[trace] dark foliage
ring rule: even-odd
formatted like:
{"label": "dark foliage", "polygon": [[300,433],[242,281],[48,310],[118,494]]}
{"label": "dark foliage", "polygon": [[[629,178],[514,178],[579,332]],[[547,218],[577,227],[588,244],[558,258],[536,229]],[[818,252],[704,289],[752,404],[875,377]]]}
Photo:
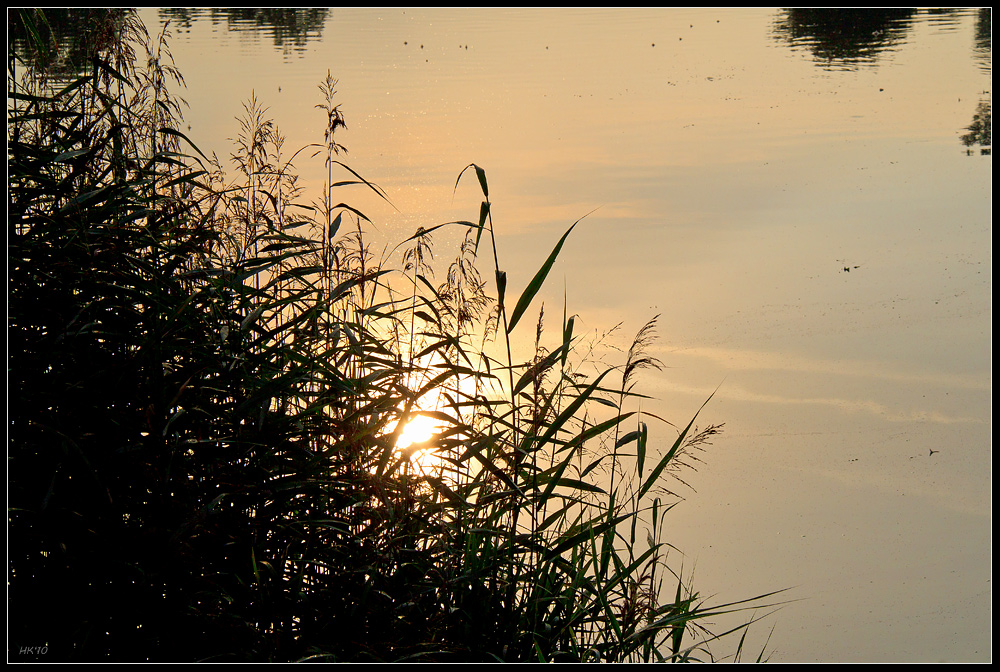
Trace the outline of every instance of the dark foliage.
{"label": "dark foliage", "polygon": [[[66,81],[45,66],[49,40],[38,27],[46,15],[21,10],[25,54],[10,53],[8,77],[8,341],[9,345],[8,596],[10,650],[46,646],[46,661],[533,660],[683,660],[704,653],[703,642],[685,643],[696,621],[709,613],[665,566],[661,502],[658,478],[718,429],[684,431],[644,474],[647,427],[621,434],[635,371],[657,361],[643,354],[653,323],[639,332],[620,389],[571,371],[572,319],[564,321],[560,347],[523,365],[497,360],[469,346],[477,325],[505,337],[512,331],[502,306],[495,312],[470,261],[484,232],[493,235],[487,196],[479,223],[458,223],[472,234],[440,288],[428,282],[429,230],[416,233],[404,270],[391,274],[365,251],[362,212],[324,196],[315,206],[292,207],[298,189],[278,131],[251,100],[235,157],[238,181],[227,186],[218,164],[200,155],[176,129],[180,106],[165,84],[179,80],[163,35],[151,41],[131,12],[108,13],[98,29],[113,38],[90,43],[86,68]],[[422,470],[398,441],[406,421],[420,409],[439,420],[436,467]],[[385,196],[335,158],[342,148],[332,137],[342,120],[330,77],[321,88],[330,124],[325,145],[327,167],[348,170],[352,182]],[[516,302],[515,320],[523,314],[546,274],[541,272]],[[606,492],[594,477],[611,463],[622,487]],[[599,397],[611,415],[596,420],[585,409]],[[133,70],[132,47],[146,48],[146,68]],[[636,522],[652,530],[636,544]],[[440,399],[433,409],[420,406],[429,394]],[[475,168],[486,197],[486,175]]]}

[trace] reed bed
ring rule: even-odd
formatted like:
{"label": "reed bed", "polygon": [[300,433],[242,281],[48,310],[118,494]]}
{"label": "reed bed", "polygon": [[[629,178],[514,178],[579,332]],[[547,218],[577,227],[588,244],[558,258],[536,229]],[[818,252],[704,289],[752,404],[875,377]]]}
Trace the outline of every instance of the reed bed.
{"label": "reed bed", "polygon": [[[109,12],[81,73],[56,76],[37,55],[51,54],[42,12],[22,10],[16,15],[27,35],[23,54],[10,49],[8,75],[9,259],[9,637],[13,647],[45,647],[47,661],[712,661],[712,642],[744,631],[772,596],[711,606],[673,565],[663,526],[680,472],[720,428],[687,424],[661,446],[646,423],[660,420],[638,411],[637,375],[660,364],[648,354],[656,319],[641,328],[623,362],[613,365],[588,358],[567,306],[551,346],[536,298],[574,223],[524,289],[510,287],[497,254],[486,172],[471,164],[457,178],[477,181],[483,196],[478,218],[419,229],[387,256],[371,253],[366,214],[337,198],[349,184],[390,197],[347,165],[336,131],[345,125],[331,75],[320,84],[319,112],[329,120],[323,142],[290,155],[277,125],[254,97],[247,101],[228,175],[218,159],[204,156],[178,128],[182,103],[171,90],[184,81],[170,59],[168,32],[151,39],[132,12]],[[328,181],[319,199],[306,203],[297,182],[295,161],[324,161]],[[433,237],[451,230],[464,239],[459,254],[436,280]],[[753,608],[737,630],[712,635],[705,627],[712,618]],[[534,339],[529,361],[512,360],[512,339]],[[416,441],[401,441],[418,415],[432,428]]]}

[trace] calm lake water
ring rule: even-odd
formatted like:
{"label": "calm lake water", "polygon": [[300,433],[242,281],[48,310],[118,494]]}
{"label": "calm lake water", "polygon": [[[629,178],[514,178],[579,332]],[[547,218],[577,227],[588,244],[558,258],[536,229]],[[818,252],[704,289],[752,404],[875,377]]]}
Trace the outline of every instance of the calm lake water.
{"label": "calm lake water", "polygon": [[[811,12],[768,10],[164,10],[141,10],[151,33],[170,18],[172,54],[186,79],[190,137],[204,150],[228,159],[246,99],[255,94],[295,149],[324,139],[318,84],[332,72],[349,129],[341,135],[351,167],[386,190],[398,211],[359,190],[342,197],[369,215],[386,239],[398,242],[421,226],[477,217],[481,193],[473,178],[454,186],[460,170],[473,162],[487,169],[500,258],[518,294],[570,224],[593,210],[568,239],[542,298],[550,315],[561,315],[564,292],[584,328],[597,335],[623,323],[608,342],[624,349],[646,320],[660,314],[656,354],[668,368],[648,374],[638,390],[655,398],[644,409],[683,424],[714,391],[698,422],[726,424],[671,516],[666,534],[683,553],[672,560],[718,603],[783,588],[790,603],[752,628],[747,650],[768,649],[772,662],[983,662],[991,660],[992,238],[992,161],[982,147],[961,142],[977,114],[989,113],[992,75],[989,14],[971,10],[869,13],[845,25]],[[321,182],[322,162],[305,151],[296,164],[308,189]],[[458,242],[440,235],[435,257],[446,265]]]}

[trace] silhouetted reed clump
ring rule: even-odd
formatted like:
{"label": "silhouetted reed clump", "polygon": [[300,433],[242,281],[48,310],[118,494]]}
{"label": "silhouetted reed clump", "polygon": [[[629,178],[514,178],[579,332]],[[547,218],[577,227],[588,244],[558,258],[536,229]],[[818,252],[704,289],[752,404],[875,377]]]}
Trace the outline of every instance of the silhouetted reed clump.
{"label": "silhouetted reed clump", "polygon": [[[642,328],[624,364],[585,374],[575,347],[574,319],[564,314],[555,349],[544,348],[540,313],[531,361],[512,362],[509,345],[568,234],[522,293],[511,296],[496,253],[486,174],[470,165],[484,196],[478,220],[420,229],[386,258],[375,258],[367,243],[365,214],[334,197],[349,183],[388,197],[345,165],[335,131],[344,125],[331,76],[320,87],[328,132],[313,156],[287,153],[279,130],[256,99],[249,100],[235,143],[232,178],[177,131],[182,102],[169,89],[183,82],[170,59],[166,30],[152,40],[131,12],[111,12],[84,71],[66,79],[28,56],[47,53],[41,13],[22,10],[15,18],[27,28],[26,56],[10,50],[8,76],[9,260],[9,651],[45,652],[44,660],[641,661],[711,659],[704,618],[761,602],[707,607],[668,563],[662,520],[675,501],[662,480],[719,430],[687,425],[665,449],[655,449],[643,415],[633,409],[635,374],[659,363],[646,351],[655,323]],[[292,159],[324,159],[328,181],[318,201],[304,205]],[[432,234],[449,229],[467,232],[458,258],[434,280]],[[475,264],[487,244],[493,247],[495,297]],[[432,422],[434,430],[414,444],[400,441],[418,414]]]}

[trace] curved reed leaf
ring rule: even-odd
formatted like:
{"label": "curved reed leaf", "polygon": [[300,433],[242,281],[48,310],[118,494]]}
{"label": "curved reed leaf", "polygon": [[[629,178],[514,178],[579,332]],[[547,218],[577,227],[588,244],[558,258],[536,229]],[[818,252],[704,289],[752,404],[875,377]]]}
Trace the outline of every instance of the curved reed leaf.
{"label": "curved reed leaf", "polygon": [[565,241],[565,240],[582,218],[574,223],[562,236],[549,256],[520,296],[511,315],[506,331],[510,334],[543,284]]}
{"label": "curved reed leaf", "polygon": [[656,483],[663,471],[674,458],[682,445],[701,410],[705,407],[714,395],[714,391],[702,405],[699,410],[680,434],[668,451],[654,468],[647,479],[640,488],[637,495],[641,497]]}

